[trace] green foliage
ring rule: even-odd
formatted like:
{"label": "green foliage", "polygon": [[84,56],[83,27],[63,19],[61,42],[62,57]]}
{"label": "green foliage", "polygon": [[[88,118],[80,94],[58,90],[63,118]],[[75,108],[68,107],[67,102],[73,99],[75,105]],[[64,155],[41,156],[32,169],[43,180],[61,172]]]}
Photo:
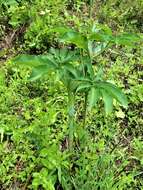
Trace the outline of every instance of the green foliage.
{"label": "green foliage", "polygon": [[[93,42],[96,42],[95,50],[99,49],[98,46],[102,49],[97,53],[102,53],[105,41],[108,45],[118,44],[130,46],[140,40],[139,36],[132,34],[124,34],[113,36],[111,30],[107,27],[101,27],[100,29],[94,25],[91,32],[87,35],[83,35],[75,31],[68,28],[64,28],[60,27],[52,30],[52,32],[56,32],[60,33],[62,42],[65,42],[75,44],[79,49],[80,55],[75,56],[76,52],[69,52],[65,49],[61,50],[57,50],[51,49],[51,53],[49,55],[39,56],[21,56],[15,59],[14,62],[23,64],[32,63],[30,66],[36,65],[35,66],[30,77],[30,80],[35,80],[41,77],[46,73],[51,72],[57,75],[59,79],[65,86],[67,90],[69,103],[68,108],[68,112],[69,120],[68,124],[69,132],[69,147],[72,151],[73,144],[74,126],[75,125],[74,118],[74,107],[75,101],[72,96],[76,96],[76,92],[84,92],[85,96],[85,106],[84,111],[86,115],[87,108],[87,102],[89,102],[89,110],[95,106],[96,102],[102,98],[105,106],[105,111],[108,115],[112,110],[113,104],[113,99],[117,100],[120,103],[125,107],[127,107],[127,100],[124,94],[120,90],[119,88],[108,82],[102,79],[98,73],[97,77],[94,73],[94,70],[92,66],[92,61],[95,55],[94,55],[93,51],[96,52],[92,46]],[[87,58],[90,62],[86,63],[81,72],[80,65],[76,67],[70,63],[75,61],[77,59],[82,61],[78,63],[82,65],[83,56],[81,53],[81,48],[86,54]],[[85,126],[86,116],[85,114],[84,117],[84,124]],[[132,36],[132,41],[130,40]],[[89,42],[90,44],[90,49],[89,46]],[[98,42],[101,44],[96,43]]]}
{"label": "green foliage", "polygon": [[[17,51],[0,49],[0,119],[0,188],[4,190],[10,189],[15,190],[28,189],[70,190],[77,189],[86,190],[90,189],[115,190],[131,190],[143,188],[142,171],[143,164],[142,117],[142,64],[143,57],[139,34],[133,34],[142,32],[141,18],[142,12],[142,4],[140,0],[130,1],[84,1],[79,0],[69,1],[22,0],[4,1],[0,0],[0,36],[8,42],[13,39],[10,47],[16,45]],[[3,62],[14,54],[22,54],[11,60]],[[3,40],[0,47],[6,47]],[[13,59],[20,64],[13,64]],[[110,26],[111,30],[106,24]]]}
{"label": "green foliage", "polygon": [[[81,61],[81,65],[84,58],[82,54],[75,56],[75,52],[69,52],[65,49],[61,50],[56,50],[52,49],[49,55],[40,56],[34,57],[36,56],[30,56],[26,57],[26,55],[16,58],[13,62],[25,64],[30,63],[37,65],[33,69],[32,73],[29,80],[35,80],[41,77],[46,73],[51,72],[57,75],[59,79],[65,86],[67,90],[68,96],[68,115],[69,119],[68,123],[69,133],[69,149],[72,150],[73,146],[74,125],[75,125],[74,117],[75,117],[74,111],[75,97],[77,92],[84,92],[85,96],[85,106],[84,111],[86,115],[87,108],[87,102],[89,102],[89,107],[90,109],[95,106],[95,103],[102,98],[105,106],[105,110],[107,114],[112,111],[113,103],[113,99],[117,100],[120,103],[125,107],[127,107],[127,100],[124,94],[117,87],[110,83],[103,80],[98,73],[98,77],[94,74],[94,70],[92,66],[92,62],[94,55],[92,51],[95,48],[88,48],[88,43],[91,42],[91,43],[95,41],[101,43],[96,45],[96,50],[102,43],[106,42],[109,44],[117,43],[122,45],[124,44],[129,46],[139,41],[140,37],[136,35],[122,34],[117,36],[113,36],[111,30],[107,27],[101,27],[101,30],[93,26],[91,33],[88,34],[88,36],[83,35],[73,30],[66,28],[62,28],[62,27],[52,30],[52,32],[58,32],[61,36],[62,42],[65,42],[75,44],[79,49],[80,53],[82,48],[84,52],[85,51],[87,58],[90,62],[86,63],[81,72],[80,66],[75,67],[70,63],[73,62],[74,64],[75,58]],[[85,114],[84,117],[84,124],[85,126],[86,116]],[[100,53],[102,53],[102,47]],[[131,35],[132,37],[132,43],[131,40]],[[30,59],[28,63],[29,57]]]}
{"label": "green foliage", "polygon": [[96,10],[98,11],[98,16],[99,20],[103,23],[110,23],[116,27],[120,29],[126,28],[126,30],[138,31],[142,32],[143,26],[141,20],[142,20],[142,16],[143,4],[142,0],[136,0],[132,2],[131,0],[126,1],[110,0],[100,4],[100,9]]}
{"label": "green foliage", "polygon": [[[106,118],[103,117],[102,109],[100,105],[100,109],[93,109],[88,116],[85,130],[79,125],[74,131],[75,140],[77,148],[72,153],[72,157],[67,152],[67,145],[68,129],[66,125],[67,119],[66,113],[67,97],[62,84],[54,80],[55,76],[51,74],[45,75],[41,81],[33,82],[28,82],[29,72],[25,66],[18,68],[9,62],[0,71],[1,84],[0,88],[2,96],[0,96],[1,105],[0,109],[1,129],[0,127],[1,140],[0,151],[1,149],[0,160],[1,160],[0,173],[1,178],[0,183],[4,189],[14,188],[21,189],[25,187],[27,189],[50,188],[58,189],[60,185],[64,190],[71,189],[86,189],[89,187],[92,189],[98,188],[123,189],[128,189],[132,190],[136,188],[142,188],[142,147],[142,140],[137,137],[142,135],[142,120],[140,116],[140,110],[134,107],[140,105],[141,101],[141,88],[139,82],[141,75],[141,71],[136,72],[135,66],[138,62],[135,57],[126,54],[126,58],[119,55],[111,69],[108,69],[108,76],[113,80],[117,82],[122,86],[121,72],[128,76],[130,88],[126,90],[130,104],[126,114],[116,104],[116,109],[114,113]],[[76,99],[77,116],[80,120],[79,110],[81,110],[81,96],[77,96]],[[98,79],[102,78],[102,70],[101,68],[96,77]],[[121,117],[121,110],[124,113],[125,117]],[[128,123],[126,124],[125,116],[128,117]],[[129,64],[125,64],[129,58]],[[104,60],[101,60],[102,64],[104,64]],[[134,75],[129,75],[131,71]],[[123,134],[122,127],[125,131]],[[133,137],[133,140],[128,139]]]}
{"label": "green foliage", "polygon": [[[14,0],[10,1],[2,1],[0,5],[3,16],[0,19],[2,23],[2,27],[5,27],[5,21],[3,24],[3,20],[6,20],[6,23],[9,24],[11,28],[18,32],[20,31],[21,36],[19,36],[19,40],[24,41],[23,47],[26,49],[31,49],[31,51],[37,50],[38,52],[42,48],[44,49],[42,50],[47,50],[48,46],[52,43],[53,39],[51,38],[50,37],[49,33],[49,29],[54,26],[64,22],[62,15],[61,17],[60,15],[66,5],[66,0],[62,1],[62,0],[55,1],[49,0],[48,2],[45,0],[40,1],[38,0],[31,0],[25,1],[27,0],[18,1]],[[22,33],[26,30],[25,34]],[[8,23],[7,22],[8,19]]]}
{"label": "green foliage", "polygon": [[[69,51],[64,49],[62,50],[56,50],[52,49],[51,54],[42,56],[21,56],[15,59],[15,62],[25,64],[29,64],[29,66],[33,66],[34,63],[35,65],[30,78],[32,80],[38,79],[49,71],[54,72],[59,75],[59,79],[66,85],[68,91],[76,91],[84,90],[84,93],[88,88],[89,94],[88,98],[90,102],[90,108],[92,108],[98,100],[102,97],[105,104],[105,109],[107,113],[111,111],[113,103],[113,98],[114,98],[127,108],[127,101],[124,95],[117,87],[112,84],[108,82],[103,81],[99,77],[98,80],[91,65],[90,70],[86,71],[83,68],[83,72],[80,72],[79,67],[75,67],[74,65],[70,64],[71,60],[73,62],[75,58],[79,60],[80,58],[83,59],[82,55],[74,56],[76,52],[67,52]],[[99,49],[98,46],[101,47],[106,41],[108,45],[115,43],[123,45],[131,45],[139,41],[140,37],[136,35],[130,34],[124,34],[113,36],[110,29],[102,26],[101,29],[97,28],[97,30],[95,25],[92,31],[88,36],[84,36],[77,32],[73,30],[66,28],[62,28],[62,27],[52,30],[52,32],[57,32],[61,34],[62,42],[66,42],[74,44],[88,53],[87,56],[89,55],[92,63],[88,63],[89,65],[93,63],[92,62],[94,55],[93,51],[95,52],[94,47],[91,48],[92,43],[95,41],[101,43],[96,45],[95,49]],[[100,52],[99,50],[98,53],[102,53],[103,49],[102,47]],[[74,88],[71,87],[71,85],[74,81]],[[90,43],[90,49],[88,44]],[[132,41],[130,40],[132,36]]]}

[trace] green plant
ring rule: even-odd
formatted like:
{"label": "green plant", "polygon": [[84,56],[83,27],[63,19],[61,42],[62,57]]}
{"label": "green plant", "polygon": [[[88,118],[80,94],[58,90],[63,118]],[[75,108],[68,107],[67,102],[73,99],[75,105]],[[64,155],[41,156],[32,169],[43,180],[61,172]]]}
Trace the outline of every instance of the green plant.
{"label": "green plant", "polygon": [[82,34],[72,29],[64,27],[60,27],[52,29],[51,32],[55,32],[60,34],[60,40],[61,42],[73,44],[77,46],[74,51],[70,51],[67,49],[51,49],[48,55],[41,55],[37,56],[27,55],[21,55],[14,59],[14,62],[22,64],[26,66],[30,66],[33,68],[32,73],[29,79],[33,81],[39,78],[48,73],[55,74],[59,81],[61,81],[66,88],[68,95],[68,117],[69,139],[69,147],[71,151],[73,147],[73,137],[75,129],[75,96],[79,93],[85,97],[84,105],[83,126],[86,122],[86,114],[87,110],[91,110],[96,104],[100,99],[103,99],[106,114],[112,112],[113,102],[114,99],[127,108],[127,101],[126,97],[118,87],[103,78],[102,68],[95,73],[93,62],[97,56],[107,49],[112,47],[114,44],[121,45],[127,45],[132,47],[135,43],[140,41],[140,37],[138,35],[125,33],[117,35],[113,35],[111,30],[106,26],[97,25],[93,25],[92,29],[88,30],[86,34]]}
{"label": "green plant", "polygon": [[[24,36],[25,41],[25,45],[26,49],[31,50],[37,50],[41,52],[47,51],[51,45],[52,42],[52,44],[54,43],[53,36],[49,35],[49,31],[52,26],[55,26],[59,24],[57,23],[64,23],[63,15],[63,10],[65,9],[67,0],[63,0],[65,1],[60,0],[54,1],[50,0],[48,1],[44,0],[40,1],[38,0],[34,0],[33,6],[28,7],[29,8],[30,22],[26,32]],[[27,12],[27,8],[26,6],[25,9],[26,13]]]}
{"label": "green plant", "polygon": [[48,32],[51,27],[56,25],[59,23],[63,23],[64,21],[62,14],[62,11],[66,8],[67,2],[67,0],[62,1],[62,0],[53,1],[51,0],[48,1],[44,0],[41,1],[37,0],[18,0],[20,1],[12,0],[0,0],[0,34],[5,44],[5,36],[8,36],[8,40],[10,38],[14,44],[12,43],[14,45],[16,41],[16,43],[24,48],[29,51],[30,50],[35,52],[37,51],[41,51],[43,52],[47,50],[53,40],[49,34]]}

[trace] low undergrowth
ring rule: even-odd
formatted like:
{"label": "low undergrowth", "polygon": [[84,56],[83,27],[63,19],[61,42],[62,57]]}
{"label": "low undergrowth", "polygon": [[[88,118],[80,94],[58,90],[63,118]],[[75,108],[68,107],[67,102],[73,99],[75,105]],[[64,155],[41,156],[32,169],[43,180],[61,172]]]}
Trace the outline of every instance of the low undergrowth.
{"label": "low undergrowth", "polygon": [[[76,122],[74,123],[75,127],[73,135],[73,146],[69,152],[69,129],[67,124],[69,120],[68,115],[68,94],[65,86],[53,72],[45,75],[37,81],[28,81],[31,71],[31,69],[13,63],[13,57],[20,53],[27,53],[38,54],[42,52],[46,55],[50,48],[62,49],[66,47],[70,51],[77,50],[75,44],[60,44],[58,35],[54,33],[49,33],[48,24],[52,28],[63,24],[76,29],[79,33],[84,34],[87,27],[91,22],[89,18],[90,2],[86,1],[58,1],[56,10],[49,13],[53,16],[51,21],[48,10],[54,10],[55,4],[50,1],[45,6],[45,1],[29,1],[33,3],[33,7],[29,6],[28,1],[16,1],[14,0],[12,5],[6,5],[4,1],[0,3],[3,21],[0,25],[1,36],[5,37],[6,34],[10,46],[6,45],[3,40],[1,45],[4,51],[0,51],[0,106],[0,189],[5,190],[26,190],[30,189],[39,190],[113,190],[126,190],[143,189],[143,135],[142,104],[143,106],[142,65],[143,60],[142,51],[142,43],[131,48],[120,45],[115,45],[92,60],[92,65],[95,72],[99,71],[104,72],[104,80],[110,79],[110,82],[116,84],[122,89],[128,100],[128,108],[121,107],[117,102],[114,102],[113,112],[106,116],[103,103],[100,99],[99,103],[86,113],[86,121],[83,129],[84,113],[84,105],[85,95],[77,91],[75,98],[74,107],[76,111],[74,118]],[[113,29],[113,35],[117,35],[117,31],[122,33],[123,31],[137,33],[142,32],[142,26],[138,27],[142,10],[142,3],[138,0],[133,5],[134,9],[129,5],[127,10],[122,2],[112,1],[106,2],[96,1],[96,7],[93,3],[93,10],[98,10],[95,12],[91,10],[92,16],[96,21],[108,24]],[[15,30],[14,37],[10,42],[9,39]],[[22,34],[22,38],[16,38],[17,34]],[[136,15],[134,10],[138,11]],[[9,49],[15,46],[15,49]],[[26,12],[28,7],[29,13]],[[21,31],[18,30],[22,27]]]}

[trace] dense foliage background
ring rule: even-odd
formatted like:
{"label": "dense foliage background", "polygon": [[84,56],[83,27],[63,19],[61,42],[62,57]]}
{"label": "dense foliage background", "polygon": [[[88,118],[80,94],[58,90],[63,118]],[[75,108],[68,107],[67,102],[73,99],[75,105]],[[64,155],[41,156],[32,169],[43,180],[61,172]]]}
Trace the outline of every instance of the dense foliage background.
{"label": "dense foliage background", "polygon": [[[52,75],[46,76],[41,80],[34,82],[27,81],[29,74],[29,70],[13,64],[12,59],[14,56],[22,53],[37,54],[46,53],[52,47],[61,47],[56,35],[49,32],[51,28],[62,25],[72,27],[84,33],[86,27],[92,22],[89,13],[92,7],[92,20],[101,24],[105,24],[112,28],[114,33],[123,32],[143,33],[143,0],[106,0],[84,1],[76,0],[0,0],[0,109],[0,189],[5,190],[24,190],[28,189],[63,190],[136,190],[143,190],[143,121],[142,117],[143,93],[142,77],[143,61],[143,50],[142,43],[132,49],[129,47],[115,47],[102,54],[95,61],[95,65],[102,65],[104,69],[105,75],[121,87],[128,98],[129,104],[128,109],[123,109],[118,105],[114,108],[114,112],[106,117],[105,113],[101,102],[88,116],[86,131],[79,125],[75,134],[76,141],[75,148],[72,154],[67,150],[67,128],[66,124],[67,118],[67,95],[63,87]],[[81,99],[77,97],[76,104],[78,111],[76,116],[79,122],[82,122],[81,111],[83,107]]]}

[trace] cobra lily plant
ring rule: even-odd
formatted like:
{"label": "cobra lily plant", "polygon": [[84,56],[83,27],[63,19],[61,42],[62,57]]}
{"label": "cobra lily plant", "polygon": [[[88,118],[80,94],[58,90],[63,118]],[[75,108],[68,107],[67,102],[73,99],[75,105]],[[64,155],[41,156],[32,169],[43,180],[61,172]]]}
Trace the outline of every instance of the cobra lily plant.
{"label": "cobra lily plant", "polygon": [[116,35],[114,35],[109,27],[105,26],[98,25],[94,25],[91,30],[86,32],[86,34],[83,34],[71,28],[63,27],[59,27],[55,28],[50,31],[52,33],[57,33],[59,39],[61,43],[68,44],[73,44],[75,48],[71,50],[65,46],[64,48],[58,49],[51,48],[47,55],[20,55],[15,58],[13,62],[28,66],[32,68],[31,76],[30,76],[29,80],[33,81],[38,79],[52,72],[57,76],[58,76],[58,80],[62,82],[65,87],[67,91],[68,97],[68,122],[67,122],[69,133],[69,149],[72,150],[73,148],[74,134],[76,124],[75,117],[76,112],[75,107],[75,96],[84,96],[84,105],[83,128],[86,124],[87,111],[91,111],[93,107],[95,107],[99,100],[103,100],[106,114],[108,114],[112,111],[113,107],[113,102],[114,98],[120,104],[126,108],[128,104],[127,99],[125,95],[121,90],[121,89],[107,80],[107,82],[103,77],[103,73],[101,69],[96,73],[93,64],[95,59],[106,50],[110,48],[114,45],[121,45],[134,47],[135,44],[140,41],[140,37],[135,34],[124,33]]}

